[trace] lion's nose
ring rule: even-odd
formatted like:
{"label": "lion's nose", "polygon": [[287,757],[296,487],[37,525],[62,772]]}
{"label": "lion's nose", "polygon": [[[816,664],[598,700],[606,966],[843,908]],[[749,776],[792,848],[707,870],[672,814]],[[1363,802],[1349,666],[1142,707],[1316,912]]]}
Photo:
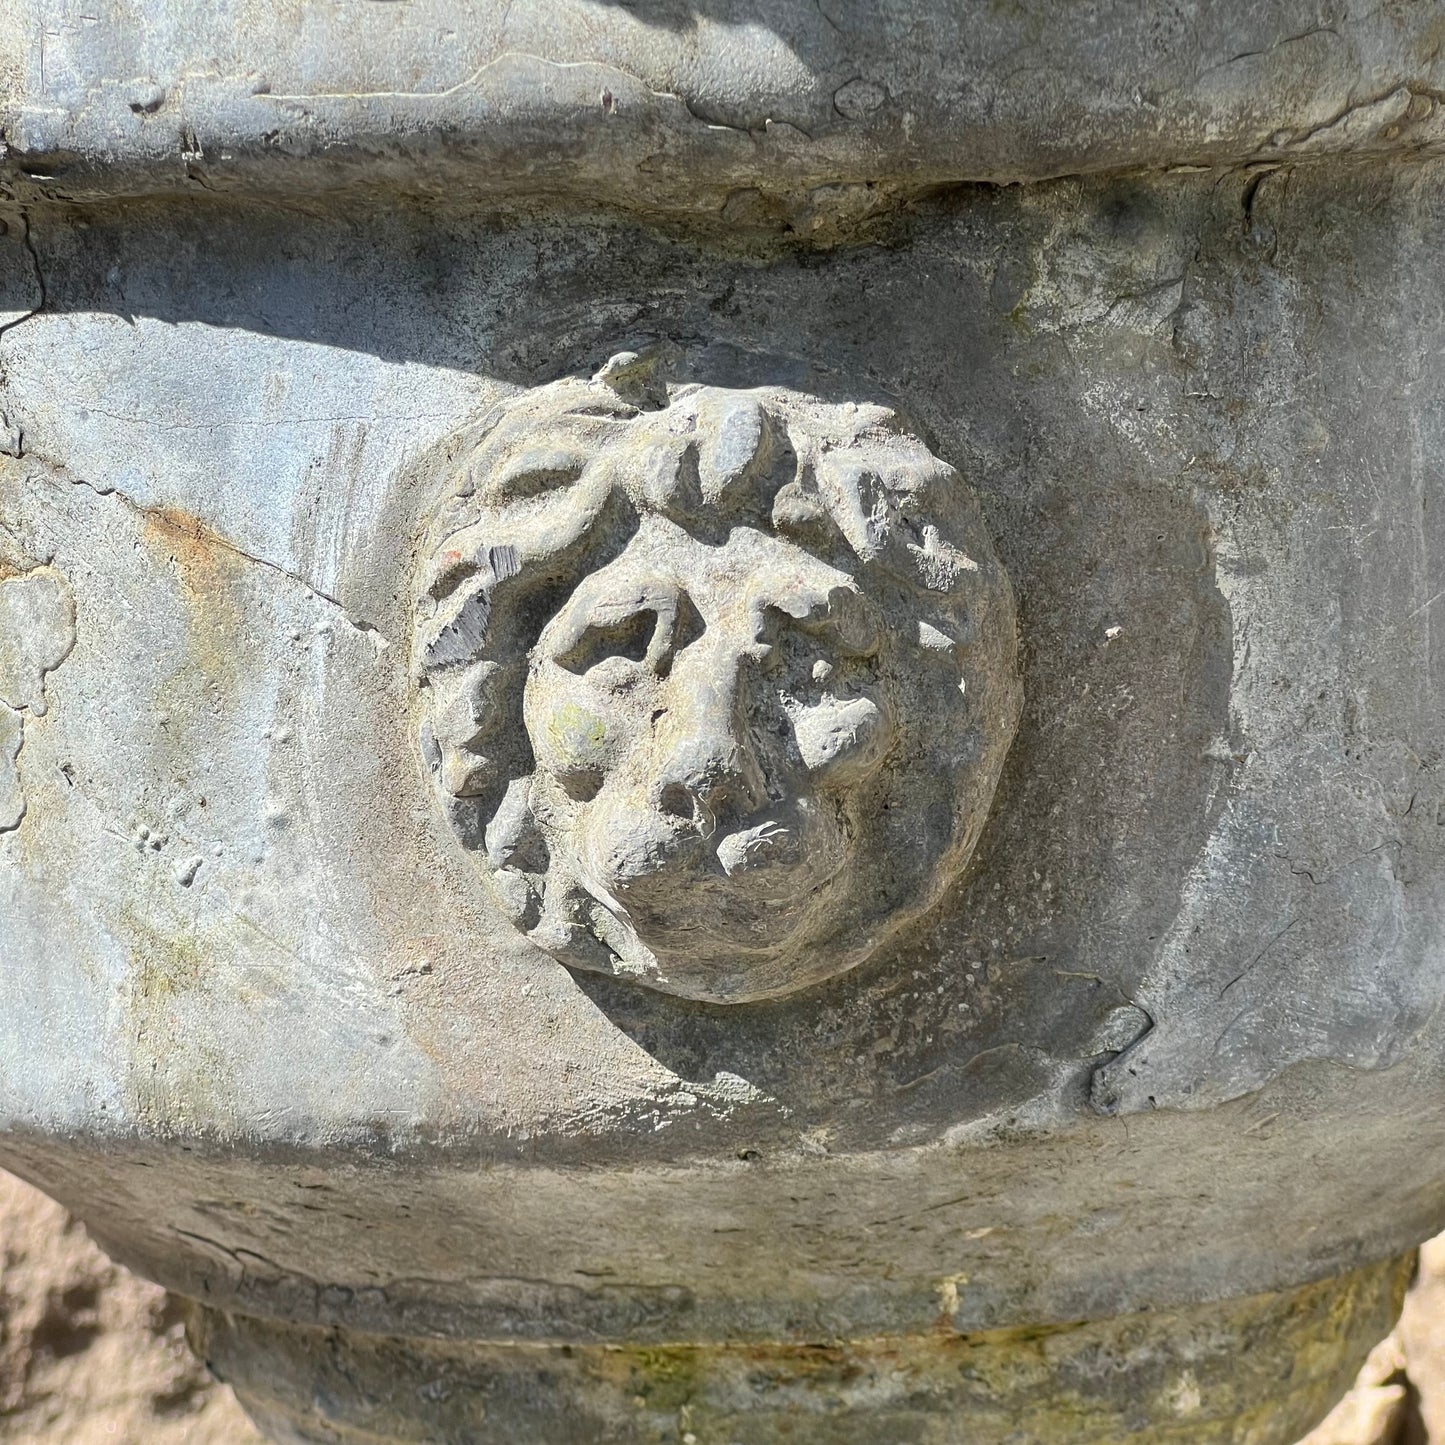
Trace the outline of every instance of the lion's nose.
{"label": "lion's nose", "polygon": [[736,686],[695,691],[668,715],[672,736],[654,782],[654,803],[661,814],[694,824],[701,834],[711,833],[716,825],[727,824],[752,815],[765,805],[768,795],[762,769],[750,743]]}
{"label": "lion's nose", "polygon": [[760,808],[765,794],[752,785],[752,781],[742,769],[709,771],[690,770],[684,779],[667,782],[661,787],[657,807],[664,815],[695,824],[700,832],[711,832],[713,825],[725,825],[749,816]]}

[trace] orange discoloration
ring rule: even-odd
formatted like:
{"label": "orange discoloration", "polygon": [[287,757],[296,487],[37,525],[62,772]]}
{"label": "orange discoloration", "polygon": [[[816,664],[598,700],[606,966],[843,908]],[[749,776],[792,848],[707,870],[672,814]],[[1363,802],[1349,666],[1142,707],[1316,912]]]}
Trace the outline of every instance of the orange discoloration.
{"label": "orange discoloration", "polygon": [[[179,674],[201,671],[212,688],[221,688],[228,697],[235,694],[237,660],[246,638],[246,621],[236,587],[248,564],[248,559],[234,546],[189,513],[173,507],[148,511],[142,537],[148,550],[165,558],[179,585],[188,613],[191,646]],[[168,684],[164,710],[171,711],[180,700]]]}
{"label": "orange discoloration", "polygon": [[146,543],[156,549],[168,549],[188,590],[197,590],[218,579],[221,573],[232,574],[243,565],[244,559],[238,549],[191,514],[177,508],[159,508],[147,512],[144,531]]}

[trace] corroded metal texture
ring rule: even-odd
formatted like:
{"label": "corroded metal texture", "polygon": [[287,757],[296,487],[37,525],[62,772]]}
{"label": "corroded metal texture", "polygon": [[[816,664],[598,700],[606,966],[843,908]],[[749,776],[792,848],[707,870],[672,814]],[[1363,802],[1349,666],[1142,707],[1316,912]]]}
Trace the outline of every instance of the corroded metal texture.
{"label": "corroded metal texture", "polygon": [[[1445,883],[1441,596],[1445,478],[1445,166],[1433,141],[1440,47],[1433,7],[1068,7],[1051,28],[1028,3],[951,21],[932,5],[468,6],[308,6],[271,21],[187,6],[188,20],[24,5],[0,42],[5,137],[0,234],[0,1160],[67,1202],[118,1257],[207,1306],[216,1347],[421,1361],[570,1360],[576,1388],[654,1350],[701,1376],[696,1407],[738,1413],[744,1353],[882,1379],[885,1353],[905,1349],[940,1414],[986,1414],[1037,1331],[1063,1391],[1081,1321],[1170,1318],[1233,1321],[1398,1256],[1445,1223]],[[1294,1421],[1213,1373],[1214,1415],[1273,1445]],[[966,1399],[943,1385],[960,1350],[1004,1362]],[[1097,1400],[1097,1433],[1166,1428],[1116,1399]]]}
{"label": "corroded metal texture", "polygon": [[218,192],[311,196],[356,187],[524,205],[559,196],[712,226],[840,241],[864,221],[944,184],[1029,180],[1139,168],[1293,163],[1323,155],[1439,153],[1442,19],[1432,0],[1403,0],[1360,10],[1319,0],[1114,1],[1078,7],[1037,0],[963,6],[946,0],[531,0],[524,5],[456,0],[415,0],[403,6],[186,4],[173,12],[116,1],[10,0],[0,46],[1,178],[24,200]]}
{"label": "corroded metal texture", "polygon": [[1408,1256],[1296,1289],[1191,1309],[1032,1329],[824,1342],[808,1346],[590,1347],[471,1346],[422,1340],[402,1341],[277,1325],[198,1308],[191,1318],[191,1342],[275,1440],[290,1445],[399,1445],[441,1440],[486,1445],[758,1445],[874,1445],[881,1441],[929,1445],[1215,1445],[1296,1440],[1324,1415],[1347,1386],[1365,1353],[1396,1318],[1413,1263]]}

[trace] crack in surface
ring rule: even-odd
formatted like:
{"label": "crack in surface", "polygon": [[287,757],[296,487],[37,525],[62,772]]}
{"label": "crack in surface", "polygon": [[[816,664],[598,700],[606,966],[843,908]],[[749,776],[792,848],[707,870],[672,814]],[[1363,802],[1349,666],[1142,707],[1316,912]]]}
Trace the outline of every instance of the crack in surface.
{"label": "crack in surface", "polygon": [[[24,821],[28,811],[28,803],[19,772],[19,761],[25,745],[25,713],[0,700],[0,811],[0,836],[18,830]],[[13,735],[8,742],[4,736],[7,730]],[[6,811],[7,793],[9,806]]]}
{"label": "crack in surface", "polygon": [[1413,100],[1418,98],[1437,104],[1445,97],[1445,92],[1414,83],[1397,80],[1387,88],[1363,100],[1352,99],[1326,120],[1292,135],[1284,146],[1286,150],[1301,146],[1331,130],[1346,123],[1355,114],[1380,106],[1397,94],[1404,92]]}
{"label": "crack in surface", "polygon": [[14,832],[23,824],[29,809],[19,761],[26,748],[29,723],[47,715],[46,681],[68,658],[76,643],[74,600],[65,578],[44,561],[0,577],[0,835]]}
{"label": "crack in surface", "polygon": [[139,516],[189,535],[195,540],[217,547],[244,561],[272,572],[303,588],[308,594],[336,609],[352,628],[372,638],[375,646],[392,647],[392,640],[374,623],[356,613],[341,600],[298,573],[272,560],[252,553],[196,520],[180,517],[165,508],[145,505],[123,492],[71,474],[53,463],[46,463],[59,479],[86,488],[99,497],[115,500]]}
{"label": "crack in surface", "polygon": [[[303,106],[309,102],[332,100],[355,100],[440,101],[477,87],[489,71],[513,61],[530,61],[556,71],[591,70],[622,77],[636,84],[653,97],[677,102],[691,118],[711,128],[727,130],[750,137],[767,126],[766,117],[753,126],[740,126],[718,121],[698,112],[688,98],[674,91],[654,89],[642,77],[604,60],[557,61],[525,50],[506,50],[476,68],[466,76],[452,85],[434,91],[322,91],[307,93],[263,93],[256,98],[282,104]],[[610,111],[614,108],[610,103],[603,107]]]}
{"label": "crack in surface", "polygon": [[1263,959],[1283,937],[1287,935],[1301,920],[1303,915],[1295,915],[1288,920],[1283,927],[1276,931],[1240,971],[1223,986],[1218,996],[1221,1001],[1232,988],[1242,981]]}
{"label": "crack in surface", "polygon": [[814,5],[820,17],[833,33],[841,40],[850,43],[851,37],[828,12],[824,5],[823,0],[814,0]]}
{"label": "crack in surface", "polygon": [[1286,37],[1260,48],[1241,52],[1206,68],[1197,74],[1196,79],[1201,79],[1205,76],[1242,61],[1268,55],[1286,47],[1312,38],[1318,35],[1328,35],[1337,40],[1344,39],[1334,26],[1318,26]]}

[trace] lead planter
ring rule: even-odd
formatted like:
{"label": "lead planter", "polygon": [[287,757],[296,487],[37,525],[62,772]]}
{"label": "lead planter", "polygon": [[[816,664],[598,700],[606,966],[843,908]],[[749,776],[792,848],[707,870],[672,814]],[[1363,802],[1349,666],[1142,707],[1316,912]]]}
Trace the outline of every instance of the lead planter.
{"label": "lead planter", "polygon": [[33,2],[5,35],[0,372],[0,1159],[77,1210],[113,1255],[192,1300],[192,1341],[277,1441],[1291,1441],[1321,1414],[1396,1310],[1412,1246],[1441,1224],[1441,701],[1442,260],[1433,6],[1355,17],[1216,6],[1206,21],[1135,10],[966,17],[930,4],[697,10],[321,6],[261,22],[202,8],[169,26]]}

